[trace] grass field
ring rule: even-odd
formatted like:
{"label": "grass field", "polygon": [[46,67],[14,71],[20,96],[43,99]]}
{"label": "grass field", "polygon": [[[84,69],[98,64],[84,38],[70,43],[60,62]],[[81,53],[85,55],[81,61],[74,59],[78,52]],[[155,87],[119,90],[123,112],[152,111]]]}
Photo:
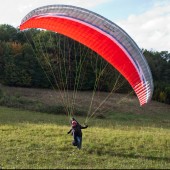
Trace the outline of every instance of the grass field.
{"label": "grass field", "polygon": [[[146,111],[142,114],[136,114],[127,110],[126,112],[115,110],[108,113],[105,119],[92,119],[88,122],[89,128],[83,130],[83,145],[82,150],[77,150],[72,144],[72,136],[67,134],[67,132],[70,128],[68,121],[68,117],[65,115],[56,115],[36,112],[4,107],[0,107],[0,167],[3,169],[39,169],[51,168],[70,169],[107,169],[105,168],[116,169],[166,169],[170,168],[170,106],[164,105],[161,109],[158,106],[156,110],[152,108],[156,112],[149,113],[149,109],[143,109]],[[82,123],[84,122],[84,117],[75,117]]]}

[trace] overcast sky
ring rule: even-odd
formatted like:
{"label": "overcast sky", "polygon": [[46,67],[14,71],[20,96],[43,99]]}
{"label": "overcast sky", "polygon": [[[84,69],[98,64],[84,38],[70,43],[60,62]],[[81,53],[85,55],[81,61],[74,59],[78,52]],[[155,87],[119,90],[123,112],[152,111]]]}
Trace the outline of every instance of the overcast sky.
{"label": "overcast sky", "polygon": [[46,5],[59,4],[66,4],[73,5],[85,8],[97,13],[105,17],[114,22],[125,30],[134,40],[140,48],[144,48],[150,50],[161,51],[165,50],[170,52],[170,0],[0,0],[0,24],[7,24],[11,25],[15,27],[19,26],[22,19],[27,13],[36,8],[42,6]]}

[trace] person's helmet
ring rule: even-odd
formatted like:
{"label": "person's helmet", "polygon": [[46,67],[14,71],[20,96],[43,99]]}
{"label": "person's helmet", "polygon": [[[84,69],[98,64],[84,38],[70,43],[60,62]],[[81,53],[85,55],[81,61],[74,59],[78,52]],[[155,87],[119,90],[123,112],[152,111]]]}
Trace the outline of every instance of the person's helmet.
{"label": "person's helmet", "polygon": [[77,122],[76,121],[72,121],[72,125],[74,128],[77,124]]}

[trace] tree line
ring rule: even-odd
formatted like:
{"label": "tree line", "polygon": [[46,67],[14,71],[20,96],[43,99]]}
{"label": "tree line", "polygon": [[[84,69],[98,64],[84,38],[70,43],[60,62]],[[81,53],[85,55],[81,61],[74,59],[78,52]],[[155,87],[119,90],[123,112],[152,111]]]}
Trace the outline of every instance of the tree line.
{"label": "tree line", "polygon": [[[97,90],[110,92],[114,89],[115,92],[124,93],[129,93],[132,89],[127,81],[111,66],[104,60],[94,52],[81,44],[62,35],[42,30],[34,29],[30,29],[22,32],[10,25],[2,24],[4,25],[0,25],[0,83],[9,86],[31,87],[42,88],[49,88],[73,90]],[[147,60],[151,70],[154,82],[154,89],[153,100],[154,100],[170,104],[170,53],[166,51],[159,52],[155,51],[150,51],[143,49],[143,53]]]}

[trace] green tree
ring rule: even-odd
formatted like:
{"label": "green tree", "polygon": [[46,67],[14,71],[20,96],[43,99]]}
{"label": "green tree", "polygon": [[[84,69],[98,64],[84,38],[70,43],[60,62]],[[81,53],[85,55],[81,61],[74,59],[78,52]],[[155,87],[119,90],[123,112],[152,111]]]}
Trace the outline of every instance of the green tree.
{"label": "green tree", "polygon": [[16,30],[13,26],[6,24],[2,24],[4,25],[0,25],[0,41],[7,41],[5,42],[12,41],[16,41],[17,37],[17,28]]}

